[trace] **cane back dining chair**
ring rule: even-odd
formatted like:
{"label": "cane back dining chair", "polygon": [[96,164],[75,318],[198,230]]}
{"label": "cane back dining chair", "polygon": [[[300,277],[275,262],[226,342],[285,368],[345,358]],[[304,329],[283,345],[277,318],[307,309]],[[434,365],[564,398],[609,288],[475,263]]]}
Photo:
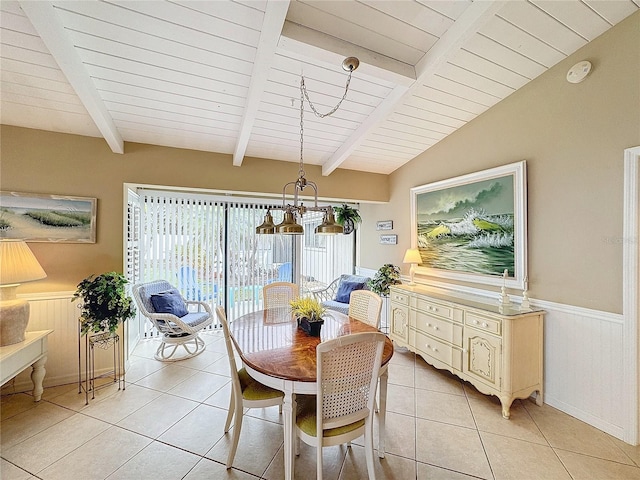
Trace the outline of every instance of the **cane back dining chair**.
{"label": "cane back dining chair", "polygon": [[[162,341],[154,356],[156,360],[167,362],[179,361],[196,356],[203,352],[207,346],[199,336],[199,332],[211,324],[214,317],[210,306],[207,302],[185,300],[175,287],[165,280],[157,280],[150,282],[133,285],[132,292],[140,313],[148,319],[162,336]],[[183,347],[187,355],[175,356],[179,346]]]}
{"label": "cane back dining chair", "polygon": [[263,287],[263,302],[265,309],[281,307],[289,307],[289,302],[299,296],[299,288],[297,284],[286,282],[273,282],[275,283],[268,284]]}
{"label": "cane back dining chair", "polygon": [[348,316],[368,324],[378,329],[380,328],[380,319],[382,304],[382,298],[377,294],[368,290],[356,290],[351,293],[350,298]]}
{"label": "cane back dining chair", "polygon": [[[356,290],[351,293],[350,298],[348,316],[368,324],[380,330],[381,309],[383,301],[379,295],[369,290]],[[374,411],[378,413],[377,401],[374,401]]]}
{"label": "cane back dining chair", "polygon": [[[384,334],[377,332],[368,332],[348,335],[323,342],[316,347],[317,367],[317,396],[302,395],[298,397],[296,425],[297,439],[317,448],[317,479],[321,480],[323,475],[322,454],[322,447],[342,444],[358,438],[364,433],[366,462],[369,479],[375,480],[373,457],[373,405],[385,340]],[[298,445],[296,441],[296,454],[298,454]]]}
{"label": "cane back dining chair", "polygon": [[278,405],[282,414],[284,392],[270,388],[255,380],[243,368],[239,370],[237,368],[226,315],[223,307],[218,306],[215,311],[222,326],[229,363],[232,388],[227,418],[225,423],[224,434],[228,433],[233,419],[233,436],[226,463],[226,468],[231,469],[237,448],[242,425],[244,408],[260,408]]}

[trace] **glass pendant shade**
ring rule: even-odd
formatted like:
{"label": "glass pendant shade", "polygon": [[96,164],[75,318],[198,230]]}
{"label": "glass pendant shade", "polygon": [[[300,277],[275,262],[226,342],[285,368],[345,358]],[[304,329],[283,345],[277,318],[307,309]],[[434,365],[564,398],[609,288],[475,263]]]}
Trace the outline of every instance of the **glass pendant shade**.
{"label": "glass pendant shade", "polygon": [[324,218],[322,223],[315,228],[315,233],[321,235],[331,235],[344,233],[343,227],[335,222],[334,214],[332,209],[329,211],[325,212]]}
{"label": "glass pendant shade", "polygon": [[263,223],[256,228],[256,234],[275,234],[275,225],[273,221],[273,218],[269,210],[268,210],[265,216]]}
{"label": "glass pendant shade", "polygon": [[280,234],[299,235],[304,233],[303,227],[297,223],[291,210],[287,209],[285,212],[283,221],[279,224],[275,226],[275,232]]}

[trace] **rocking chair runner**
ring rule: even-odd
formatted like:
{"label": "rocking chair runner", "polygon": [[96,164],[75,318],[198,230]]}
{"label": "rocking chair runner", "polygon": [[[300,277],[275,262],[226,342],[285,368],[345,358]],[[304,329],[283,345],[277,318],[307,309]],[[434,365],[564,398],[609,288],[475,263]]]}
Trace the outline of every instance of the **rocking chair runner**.
{"label": "rocking chair runner", "polygon": [[[159,313],[153,305],[152,296],[163,293],[170,293],[180,295],[177,289],[164,279],[151,282],[137,284],[131,289],[141,314],[148,318],[162,335],[162,341],[154,356],[156,360],[168,362],[182,360],[196,356],[205,351],[205,343],[199,336],[199,332],[213,322],[214,316],[209,304],[199,301],[188,301],[180,296],[187,309],[192,308],[186,315],[180,317],[171,313]],[[173,358],[179,346],[184,348],[188,355]],[[194,306],[198,307],[198,311],[192,311]]]}

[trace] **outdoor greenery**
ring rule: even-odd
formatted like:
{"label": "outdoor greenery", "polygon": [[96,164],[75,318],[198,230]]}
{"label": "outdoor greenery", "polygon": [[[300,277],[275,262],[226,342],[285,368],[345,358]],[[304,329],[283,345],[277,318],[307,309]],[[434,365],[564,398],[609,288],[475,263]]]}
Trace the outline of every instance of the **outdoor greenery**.
{"label": "outdoor greenery", "polygon": [[305,297],[296,299],[290,301],[291,310],[294,315],[299,318],[307,318],[309,322],[316,322],[322,320],[322,315],[326,312],[326,308],[321,305],[318,301],[310,297]]}
{"label": "outdoor greenery", "polygon": [[368,283],[369,288],[374,292],[382,296],[388,296],[390,292],[389,287],[392,285],[401,284],[400,277],[400,268],[392,264],[388,263],[379,268],[379,269],[372,279]]}
{"label": "outdoor greenery", "polygon": [[82,335],[92,332],[96,333],[108,331],[114,333],[119,324],[134,317],[135,309],[131,298],[127,295],[125,286],[128,282],[124,276],[116,272],[109,272],[97,276],[91,275],[80,282],[72,300],[82,299],[82,303],[80,304],[81,314],[80,319]]}

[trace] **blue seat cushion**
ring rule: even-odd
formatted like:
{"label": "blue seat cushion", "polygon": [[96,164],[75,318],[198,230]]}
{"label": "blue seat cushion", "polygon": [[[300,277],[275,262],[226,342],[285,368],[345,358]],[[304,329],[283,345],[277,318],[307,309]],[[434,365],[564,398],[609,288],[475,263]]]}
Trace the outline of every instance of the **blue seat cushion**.
{"label": "blue seat cushion", "polygon": [[321,305],[328,309],[332,310],[337,311],[346,315],[348,315],[349,308],[349,304],[345,303],[337,302],[333,300],[329,300],[321,302]]}
{"label": "blue seat cushion", "polygon": [[343,279],[340,283],[334,301],[342,303],[349,303],[350,299],[351,292],[355,290],[362,290],[365,286],[365,282],[359,281],[350,281]]}
{"label": "blue seat cushion", "polygon": [[178,317],[184,317],[189,313],[182,297],[177,290],[171,290],[151,295],[151,302],[156,313],[167,313],[172,314]]}
{"label": "blue seat cushion", "polygon": [[183,322],[187,324],[192,327],[195,327],[202,323],[210,318],[209,314],[206,312],[189,312],[188,314],[181,318]]}

